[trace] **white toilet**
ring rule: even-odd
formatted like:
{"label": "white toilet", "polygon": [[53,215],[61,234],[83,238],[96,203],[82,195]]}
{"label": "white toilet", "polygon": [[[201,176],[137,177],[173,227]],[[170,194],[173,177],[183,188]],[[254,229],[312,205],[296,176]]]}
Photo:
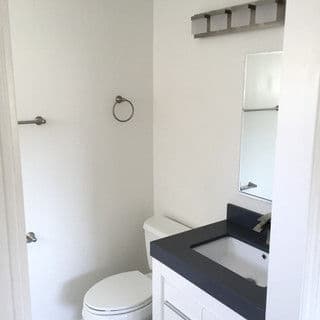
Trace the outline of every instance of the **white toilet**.
{"label": "white toilet", "polygon": [[[145,275],[138,271],[131,271],[118,274],[108,277],[94,285],[86,294],[84,298],[82,314],[84,320],[101,320],[105,319],[110,320],[152,320],[152,285],[151,274]],[[177,222],[165,217],[156,217],[154,216],[146,220],[143,227],[145,232],[145,238],[148,262],[151,270],[150,243],[151,241],[189,230],[187,227]]]}

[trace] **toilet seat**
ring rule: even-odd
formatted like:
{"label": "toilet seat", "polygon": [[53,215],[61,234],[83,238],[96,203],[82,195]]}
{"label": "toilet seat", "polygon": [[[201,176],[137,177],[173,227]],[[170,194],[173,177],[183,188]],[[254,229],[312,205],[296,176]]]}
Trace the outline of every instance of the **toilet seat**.
{"label": "toilet seat", "polygon": [[151,309],[152,282],[150,278],[138,271],[133,271],[117,274],[106,278],[94,285],[86,294],[84,298],[83,314],[89,314],[99,316],[113,316],[131,313],[140,310],[144,312],[147,310]]}

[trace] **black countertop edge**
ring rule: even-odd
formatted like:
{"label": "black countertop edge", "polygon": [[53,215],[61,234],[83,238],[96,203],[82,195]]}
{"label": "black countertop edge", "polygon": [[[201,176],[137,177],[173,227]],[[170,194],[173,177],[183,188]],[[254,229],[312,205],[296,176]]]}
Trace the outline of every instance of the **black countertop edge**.
{"label": "black countertop edge", "polygon": [[254,212],[229,204],[228,207],[227,220],[222,221],[198,228],[176,235],[158,240],[151,243],[151,256],[167,266],[239,314],[249,320],[265,320],[266,298],[267,288],[259,287],[197,252],[191,249],[194,247],[204,243],[228,236],[230,236],[247,243],[267,253],[269,248],[266,245],[266,235],[257,233],[251,230],[260,216],[258,213]]}

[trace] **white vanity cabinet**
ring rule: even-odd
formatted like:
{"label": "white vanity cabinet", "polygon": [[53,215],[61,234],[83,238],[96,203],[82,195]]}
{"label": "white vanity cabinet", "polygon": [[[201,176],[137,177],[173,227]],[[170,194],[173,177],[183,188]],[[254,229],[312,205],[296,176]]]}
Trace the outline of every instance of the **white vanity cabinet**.
{"label": "white vanity cabinet", "polygon": [[160,262],[153,258],[153,320],[246,320],[244,318],[214,298]]}

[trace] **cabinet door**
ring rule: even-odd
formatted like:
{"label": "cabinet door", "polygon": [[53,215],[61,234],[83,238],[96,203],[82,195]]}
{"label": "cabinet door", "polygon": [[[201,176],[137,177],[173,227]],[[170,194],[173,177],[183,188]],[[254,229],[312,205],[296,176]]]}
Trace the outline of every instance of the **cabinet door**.
{"label": "cabinet door", "polygon": [[225,319],[232,320],[245,320],[244,318],[233,311],[231,310],[222,310],[218,308],[216,309],[219,309],[215,312],[212,311],[204,308],[203,311],[202,316],[202,320],[227,320]]}
{"label": "cabinet door", "polygon": [[219,318],[211,312],[205,309],[204,308],[202,316],[202,320],[219,320],[222,318]]}
{"label": "cabinet door", "polygon": [[166,306],[164,308],[164,316],[163,320],[181,320],[182,318],[178,316],[175,312]]}
{"label": "cabinet door", "polygon": [[186,316],[180,311],[171,304],[169,302],[165,302],[164,307],[164,316],[163,320],[192,320]]}

